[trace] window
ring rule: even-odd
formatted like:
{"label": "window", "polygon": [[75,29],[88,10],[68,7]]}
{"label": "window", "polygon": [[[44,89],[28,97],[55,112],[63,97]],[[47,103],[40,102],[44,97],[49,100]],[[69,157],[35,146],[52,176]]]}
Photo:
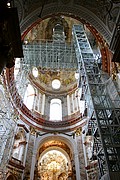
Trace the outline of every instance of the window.
{"label": "window", "polygon": [[59,34],[63,35],[64,33],[64,29],[63,25],[59,24],[56,24],[53,30],[54,34]]}
{"label": "window", "polygon": [[24,103],[29,110],[32,110],[34,98],[35,93],[33,88],[29,83],[25,93],[24,99]]}
{"label": "window", "polygon": [[57,42],[64,42],[65,41],[65,37],[64,28],[62,24],[56,24],[54,28],[53,29],[53,40]]}
{"label": "window", "polygon": [[57,121],[61,121],[62,119],[62,107],[61,100],[59,99],[52,99],[50,105],[50,120]]}
{"label": "window", "polygon": [[38,77],[38,70],[35,66],[34,68],[33,66],[32,73],[35,78]]}
{"label": "window", "polygon": [[58,89],[60,88],[61,84],[59,80],[58,79],[54,79],[52,82],[52,88],[57,90]]}

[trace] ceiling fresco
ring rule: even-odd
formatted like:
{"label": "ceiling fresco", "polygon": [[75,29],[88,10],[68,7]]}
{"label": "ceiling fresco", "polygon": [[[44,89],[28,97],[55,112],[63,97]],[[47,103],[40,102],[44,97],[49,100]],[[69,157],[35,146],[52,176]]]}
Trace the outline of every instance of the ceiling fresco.
{"label": "ceiling fresco", "polygon": [[[35,44],[39,42],[39,41],[46,42],[46,40],[53,40],[52,33],[53,35],[53,30],[56,24],[62,24],[63,28],[64,26],[65,35],[66,37],[65,42],[68,43],[72,42],[72,26],[75,24],[81,24],[80,21],[77,20],[73,18],[65,16],[57,16],[56,14],[56,16],[49,18],[46,19],[42,21],[32,28],[25,37],[23,42],[27,42],[29,44]],[[77,85],[77,82],[75,78],[75,73],[77,70],[77,68],[66,69],[60,69],[54,70],[54,63],[53,65],[53,69],[47,68],[37,67],[38,69],[38,77],[34,77],[32,73],[29,76],[31,82],[41,89],[42,88],[47,91],[55,93],[55,92],[52,88],[52,82],[55,78],[56,79],[60,80],[61,84],[61,88],[59,89],[59,93],[63,92],[64,91],[66,92],[72,89],[75,89]],[[90,40],[92,47],[94,42],[94,47],[92,48],[97,48],[98,45],[97,45],[94,37],[86,27],[86,31]]]}
{"label": "ceiling fresco", "polygon": [[48,148],[53,147],[58,147],[63,149],[64,150],[70,155],[70,150],[68,146],[63,142],[56,140],[52,140],[45,142],[41,148],[40,146],[39,155],[45,150]]}

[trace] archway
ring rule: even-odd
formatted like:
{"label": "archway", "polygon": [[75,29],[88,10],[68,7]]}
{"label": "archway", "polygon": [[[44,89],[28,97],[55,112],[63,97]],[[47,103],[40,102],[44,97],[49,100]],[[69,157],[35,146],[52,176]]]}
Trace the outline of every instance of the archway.
{"label": "archway", "polygon": [[[75,165],[76,161],[74,158],[74,148],[75,144],[73,145],[70,139],[66,137],[58,136],[54,137],[56,138],[48,137],[47,135],[47,138],[45,137],[41,139],[38,140],[38,146],[36,143],[36,147],[35,149],[37,150],[35,167],[34,172],[34,179],[40,178],[43,180],[47,180],[48,176],[50,180],[57,180],[61,178],[62,178],[65,180],[69,177],[70,178],[75,180],[76,179],[75,176],[76,176],[73,171],[73,169]],[[77,165],[78,166],[79,166],[78,162]],[[31,174],[33,171],[32,169],[32,171]]]}
{"label": "archway", "polygon": [[15,176],[11,175],[9,175],[6,180],[17,180]]}

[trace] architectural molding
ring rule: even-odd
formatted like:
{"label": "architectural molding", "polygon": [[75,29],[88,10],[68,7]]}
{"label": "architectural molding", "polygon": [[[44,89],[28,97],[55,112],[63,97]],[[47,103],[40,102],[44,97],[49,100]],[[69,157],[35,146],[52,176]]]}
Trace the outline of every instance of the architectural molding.
{"label": "architectural molding", "polygon": [[36,10],[30,14],[22,21],[20,25],[21,29],[21,33],[23,34],[29,27],[29,30],[36,24],[41,21],[48,17],[56,15],[64,15],[73,17],[81,21],[81,23],[83,19],[86,23],[90,23],[103,37],[107,42],[109,45],[112,35],[108,28],[107,27],[97,16],[87,9],[81,6],[61,6],[63,5],[59,6],[57,4],[53,4],[48,6],[49,5],[44,6],[43,13],[42,11],[42,16],[40,19],[38,16],[41,9],[41,7]]}

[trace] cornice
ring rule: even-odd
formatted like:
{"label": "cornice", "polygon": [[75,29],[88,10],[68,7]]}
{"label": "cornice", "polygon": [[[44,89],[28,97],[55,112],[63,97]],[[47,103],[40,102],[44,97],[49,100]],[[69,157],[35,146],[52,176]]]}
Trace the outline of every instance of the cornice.
{"label": "cornice", "polygon": [[53,3],[55,4],[45,5],[42,14],[42,19],[38,17],[39,13],[40,13],[41,7],[40,7],[26,17],[25,18],[21,23],[20,26],[22,35],[29,27],[30,29],[31,24],[33,25],[43,20],[48,17],[53,16],[57,14],[62,14],[67,16],[71,16],[76,19],[79,19],[80,21],[84,20],[84,22],[89,23],[102,35],[109,45],[112,36],[111,33],[106,25],[93,13],[89,10],[81,6],[78,6],[74,5],[74,6],[70,4],[69,6],[63,5],[58,6],[58,4],[57,3]]}

